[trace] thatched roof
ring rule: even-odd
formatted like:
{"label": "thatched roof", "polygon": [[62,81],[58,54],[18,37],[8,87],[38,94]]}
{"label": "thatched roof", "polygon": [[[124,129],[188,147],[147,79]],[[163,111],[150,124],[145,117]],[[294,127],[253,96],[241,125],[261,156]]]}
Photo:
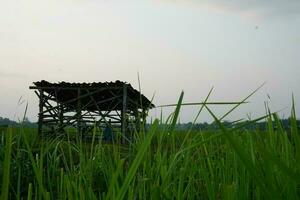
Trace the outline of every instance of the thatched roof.
{"label": "thatched roof", "polygon": [[122,110],[123,90],[124,85],[126,85],[127,91],[127,110],[134,110],[137,108],[151,108],[155,107],[147,98],[134,88],[128,83],[120,81],[110,82],[104,82],[82,83],[71,83],[65,82],[53,83],[43,80],[42,81],[34,82],[34,86],[31,86],[30,89],[40,89],[52,96],[55,101],[63,103],[71,110],[76,109],[77,105],[78,90],[80,89],[81,101],[82,105],[87,105],[92,100],[98,104],[93,104],[93,103],[86,107],[85,110],[92,111],[99,110],[97,109],[106,110],[111,109],[111,106],[115,106],[114,109],[117,110]]}

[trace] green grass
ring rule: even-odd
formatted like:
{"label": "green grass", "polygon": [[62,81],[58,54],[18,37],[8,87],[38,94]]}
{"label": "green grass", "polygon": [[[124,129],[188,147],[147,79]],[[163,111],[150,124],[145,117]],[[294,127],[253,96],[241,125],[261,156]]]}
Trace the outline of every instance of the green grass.
{"label": "green grass", "polygon": [[[176,109],[168,121],[169,126],[163,130],[158,127],[161,121],[155,120],[147,133],[140,133],[137,141],[127,145],[113,144],[106,144],[96,140],[91,143],[80,141],[70,141],[54,138],[42,142],[38,136],[35,129],[19,128],[10,128],[6,131],[2,131],[0,143],[0,177],[1,199],[300,199],[300,140],[294,105],[291,114],[291,127],[288,131],[283,128],[277,114],[269,112],[266,116],[243,123],[238,127],[227,128],[222,125],[222,116],[219,120],[206,104],[209,95],[199,109],[198,117],[204,109],[209,111],[219,128],[218,130],[197,132],[193,131],[179,132],[174,129],[179,115],[183,96],[183,92],[179,99]],[[268,129],[264,131],[250,131],[242,127],[264,119],[268,125]],[[239,103],[245,102],[248,97]]]}

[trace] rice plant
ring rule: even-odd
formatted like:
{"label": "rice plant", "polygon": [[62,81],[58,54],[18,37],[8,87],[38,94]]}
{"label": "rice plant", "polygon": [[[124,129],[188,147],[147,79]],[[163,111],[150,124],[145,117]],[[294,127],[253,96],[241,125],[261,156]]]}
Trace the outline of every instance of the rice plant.
{"label": "rice plant", "polygon": [[[292,109],[289,129],[284,129],[277,114],[269,112],[264,116],[244,122],[229,128],[224,126],[222,121],[229,113],[238,108],[239,104],[219,119],[212,111],[206,103],[210,95],[200,104],[197,118],[205,108],[214,119],[219,129],[211,131],[195,131],[189,130],[183,133],[175,129],[182,104],[183,94],[182,92],[173,114],[165,121],[155,119],[147,132],[134,133],[138,135],[137,139],[127,145],[116,143],[108,144],[93,137],[92,142],[82,141],[70,141],[59,138],[51,138],[42,141],[37,134],[37,130],[23,127],[12,127],[1,133],[0,150],[0,177],[1,199],[298,199],[300,195],[300,139],[294,104]],[[264,131],[246,129],[247,126],[261,120],[265,120],[268,128]],[[244,99],[240,103],[246,102],[251,95]],[[167,124],[163,129],[160,124]]]}

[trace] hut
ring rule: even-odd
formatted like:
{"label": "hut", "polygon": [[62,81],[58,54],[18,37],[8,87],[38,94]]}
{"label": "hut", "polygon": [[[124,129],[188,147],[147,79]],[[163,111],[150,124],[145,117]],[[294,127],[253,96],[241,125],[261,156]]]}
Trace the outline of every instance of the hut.
{"label": "hut", "polygon": [[78,134],[83,137],[88,133],[96,126],[102,128],[109,126],[115,129],[119,129],[123,136],[122,139],[124,142],[129,130],[136,129],[139,131],[141,124],[145,124],[147,110],[153,108],[154,106],[148,99],[128,83],[120,81],[111,82],[83,83],[71,83],[65,82],[53,83],[43,80],[42,81],[34,82],[29,88],[34,90],[39,99],[38,130],[39,135],[43,136],[64,133],[65,129],[69,127],[76,128]]}

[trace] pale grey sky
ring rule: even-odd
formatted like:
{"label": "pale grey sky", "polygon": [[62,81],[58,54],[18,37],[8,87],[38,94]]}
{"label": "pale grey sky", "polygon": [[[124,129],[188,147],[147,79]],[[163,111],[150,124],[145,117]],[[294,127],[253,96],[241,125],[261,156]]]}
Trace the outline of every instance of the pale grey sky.
{"label": "pale grey sky", "polygon": [[[150,98],[156,93],[154,101],[156,105],[175,103],[182,89],[185,93],[184,102],[198,102],[204,99],[213,85],[215,89],[211,97],[211,101],[221,101],[240,100],[264,82],[268,82],[255,96],[250,99],[251,103],[234,112],[228,119],[232,120],[245,117],[249,113],[254,117],[264,114],[264,102],[268,101],[273,111],[286,108],[280,115],[289,116],[293,92],[296,102],[300,102],[300,94],[298,86],[300,82],[300,0],[283,0],[229,0],[158,0],[150,1],[76,0],[0,0],[0,89],[1,93],[0,108],[0,116],[16,119],[23,114],[24,105],[17,105],[20,97],[29,102],[28,117],[36,121],[38,103],[34,93],[27,88],[32,82],[37,80],[81,82],[112,81],[119,79],[130,83],[137,88],[137,72],[140,72],[143,93]],[[196,112],[196,107],[183,108],[180,121],[191,121]],[[213,109],[219,116],[231,107]],[[200,118],[201,121],[211,121],[205,112]],[[160,116],[160,110],[152,110],[151,117]],[[300,117],[300,108],[297,103],[297,112]],[[168,113],[171,109],[165,109],[164,113]],[[271,97],[269,101],[267,95]]]}

